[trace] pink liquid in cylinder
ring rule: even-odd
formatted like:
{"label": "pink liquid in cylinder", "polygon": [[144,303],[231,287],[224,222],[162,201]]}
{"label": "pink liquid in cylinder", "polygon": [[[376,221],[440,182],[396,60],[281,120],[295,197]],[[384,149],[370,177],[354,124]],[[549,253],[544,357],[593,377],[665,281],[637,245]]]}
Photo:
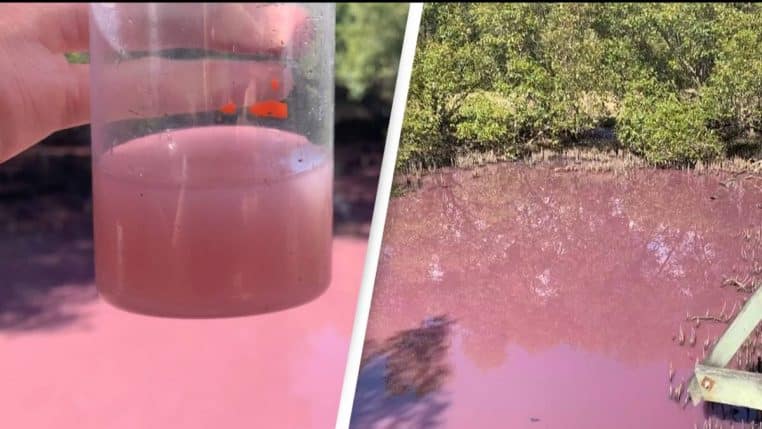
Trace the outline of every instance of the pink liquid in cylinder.
{"label": "pink liquid in cylinder", "polygon": [[332,160],[325,149],[312,144],[302,136],[272,129],[244,126],[214,126],[186,129],[147,136],[117,146],[95,158],[93,173],[96,280],[100,295],[116,306],[133,312],[170,317],[223,317],[262,313],[288,308],[313,300],[326,289],[330,281],[332,222]]}

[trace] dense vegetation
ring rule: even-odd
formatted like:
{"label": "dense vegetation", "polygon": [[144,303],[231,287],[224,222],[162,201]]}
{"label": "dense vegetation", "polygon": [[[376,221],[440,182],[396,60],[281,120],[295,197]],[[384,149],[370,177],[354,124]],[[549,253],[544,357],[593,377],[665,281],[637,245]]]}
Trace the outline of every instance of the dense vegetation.
{"label": "dense vegetation", "polygon": [[428,3],[425,8],[417,50],[398,163],[403,170],[417,165],[444,165],[460,154],[491,151],[502,157],[517,158],[543,147],[558,148],[579,144],[592,129],[606,127],[615,133],[617,144],[655,165],[688,165],[730,155],[760,157],[762,125],[762,6],[754,4],[506,4],[495,3],[443,4]]}
{"label": "dense vegetation", "polygon": [[405,28],[408,5],[391,3],[337,3],[336,8],[336,83],[347,89],[351,99],[358,100],[371,94],[390,104],[393,97],[394,87]]}

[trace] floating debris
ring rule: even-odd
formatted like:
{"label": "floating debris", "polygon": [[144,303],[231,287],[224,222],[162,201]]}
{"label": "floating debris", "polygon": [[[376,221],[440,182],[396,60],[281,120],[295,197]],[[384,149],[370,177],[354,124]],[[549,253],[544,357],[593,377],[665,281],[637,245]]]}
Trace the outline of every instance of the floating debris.
{"label": "floating debris", "polygon": [[742,281],[737,278],[738,277],[727,278],[722,282],[721,287],[732,286],[736,288],[736,290],[740,292],[751,293],[758,287],[758,283],[754,282],[747,274]]}
{"label": "floating debris", "polygon": [[681,382],[674,391],[674,399],[677,401],[679,401],[683,392],[684,387],[684,383],[682,382]]}

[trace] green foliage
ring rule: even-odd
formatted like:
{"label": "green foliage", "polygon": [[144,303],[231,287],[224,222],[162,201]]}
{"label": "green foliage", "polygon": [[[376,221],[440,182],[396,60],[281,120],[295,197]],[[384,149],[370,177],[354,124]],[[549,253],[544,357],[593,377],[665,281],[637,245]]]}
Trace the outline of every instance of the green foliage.
{"label": "green foliage", "polygon": [[374,91],[383,99],[391,102],[405,29],[408,5],[389,3],[337,3],[336,44],[336,79],[338,84],[347,88],[351,98],[360,99],[368,93]]}
{"label": "green foliage", "polygon": [[733,139],[745,130],[762,131],[762,30],[762,16],[758,14],[749,14],[731,10],[724,18],[727,23],[726,28],[728,33],[720,45],[713,73],[702,93],[705,108],[718,123],[727,138]]}
{"label": "green foliage", "polygon": [[65,56],[68,62],[72,64],[89,64],[89,54],[85,52],[86,53],[66,53]]}
{"label": "green foliage", "polygon": [[600,4],[476,3],[438,4],[425,5],[400,151],[399,167],[404,168],[428,159],[431,164],[447,163],[455,153],[488,149],[516,155],[544,146],[573,144],[588,130],[604,123],[617,123],[616,131],[621,144],[655,164],[690,164],[726,153],[731,138],[759,134],[762,111],[762,9],[757,4],[676,4],[608,3]]}
{"label": "green foliage", "polygon": [[427,6],[428,13],[424,16],[422,25],[441,29],[442,33],[439,37],[426,41],[426,49],[417,52],[410,84],[408,105],[402,132],[407,145],[401,146],[398,161],[399,165],[436,165],[443,162],[449,162],[461,148],[461,142],[452,138],[459,110],[471,92],[488,85],[497,70],[494,59],[481,53],[479,44],[473,43],[463,43],[469,36],[470,22],[447,22],[439,28],[440,23],[431,21],[435,16],[430,11],[439,9],[452,11],[454,17],[463,16],[457,11],[469,7],[469,4],[431,4]]}
{"label": "green foliage", "polygon": [[698,102],[683,102],[671,94],[664,98],[632,96],[625,99],[617,119],[617,130],[620,138],[633,153],[643,156],[652,165],[679,165],[692,164],[698,161],[709,161],[720,155],[723,147],[715,132],[706,127],[707,119],[706,114]]}
{"label": "green foliage", "polygon": [[516,117],[511,104],[496,94],[484,92],[478,92],[468,97],[459,111],[459,120],[456,126],[455,135],[459,141],[467,142],[469,149],[483,152],[503,146],[514,153],[518,153],[517,142],[517,131],[521,128],[514,125]]}
{"label": "green foliage", "polygon": [[441,130],[439,119],[433,112],[417,103],[409,103],[406,109],[403,127],[403,133],[406,137],[407,144],[399,146],[397,164],[408,166],[419,165],[429,165],[436,166],[436,160],[449,159],[451,155],[445,140],[446,136]]}

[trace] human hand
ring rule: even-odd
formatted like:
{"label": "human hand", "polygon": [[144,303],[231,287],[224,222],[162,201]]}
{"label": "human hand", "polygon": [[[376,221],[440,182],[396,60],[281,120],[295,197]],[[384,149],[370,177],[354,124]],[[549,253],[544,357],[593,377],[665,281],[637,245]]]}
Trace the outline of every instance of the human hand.
{"label": "human hand", "polygon": [[[89,65],[69,64],[63,53],[87,51],[89,47],[89,6],[85,4],[1,4],[0,9],[0,99],[0,162],[7,160],[55,131],[88,123],[90,119]],[[104,66],[101,79],[103,93],[96,96],[119,100],[119,103],[104,103],[110,111],[100,112],[108,120],[134,117],[136,111],[146,117],[197,110],[213,110],[228,102],[243,104],[249,99],[283,98],[292,90],[293,83],[289,71],[277,61],[237,61],[214,59],[179,61],[151,56]],[[297,55],[311,36],[306,12],[296,6],[241,4],[162,5],[162,14],[151,13],[149,4],[124,4],[115,5],[112,14],[125,24],[115,32],[121,46],[110,46],[115,50],[132,51],[179,48],[192,48],[242,54]],[[143,105],[148,91],[154,102],[148,106],[134,107]],[[163,46],[152,46],[153,40],[160,40]],[[147,76],[148,69],[159,72]],[[280,82],[277,86],[271,85],[272,80]],[[146,28],[156,29],[152,34]]]}

